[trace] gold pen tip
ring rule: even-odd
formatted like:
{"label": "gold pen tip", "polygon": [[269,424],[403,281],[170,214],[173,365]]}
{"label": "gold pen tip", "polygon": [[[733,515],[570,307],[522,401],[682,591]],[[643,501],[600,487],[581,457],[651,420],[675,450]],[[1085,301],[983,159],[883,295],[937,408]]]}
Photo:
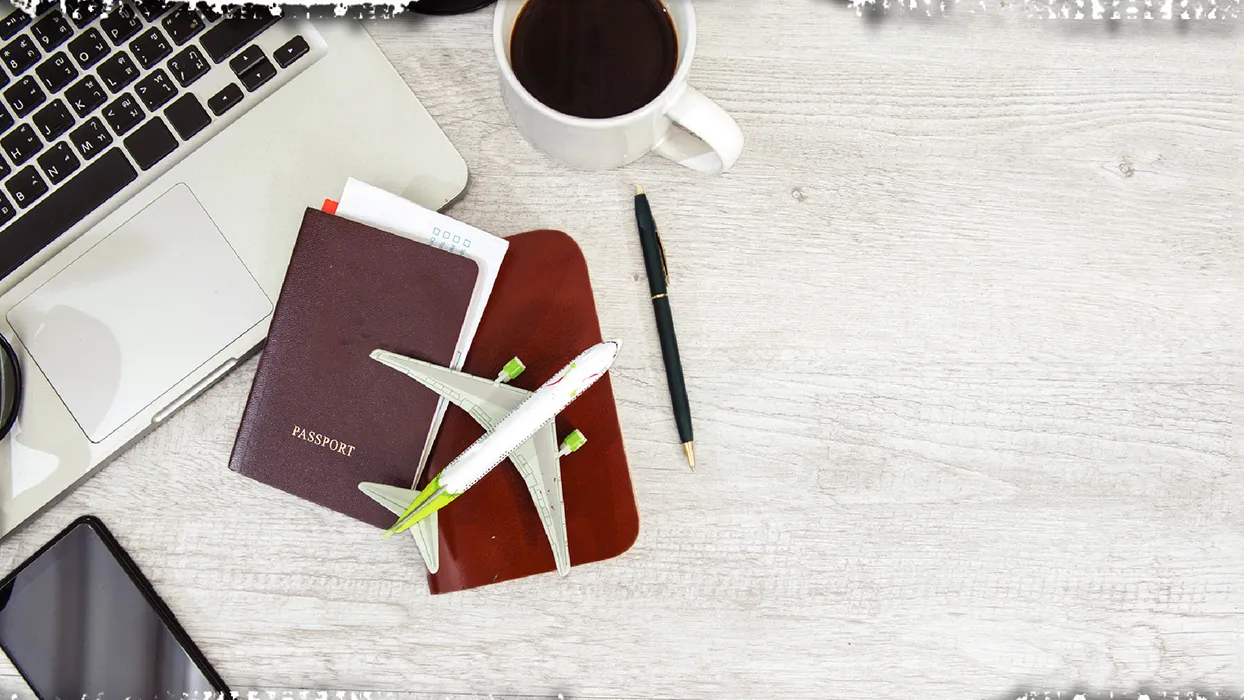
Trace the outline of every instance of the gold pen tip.
{"label": "gold pen tip", "polygon": [[635,192],[636,196],[644,195],[645,193],[644,189],[639,185],[635,185]]}
{"label": "gold pen tip", "polygon": [[689,466],[691,469],[695,469],[695,455],[693,442],[683,443],[684,449]]}

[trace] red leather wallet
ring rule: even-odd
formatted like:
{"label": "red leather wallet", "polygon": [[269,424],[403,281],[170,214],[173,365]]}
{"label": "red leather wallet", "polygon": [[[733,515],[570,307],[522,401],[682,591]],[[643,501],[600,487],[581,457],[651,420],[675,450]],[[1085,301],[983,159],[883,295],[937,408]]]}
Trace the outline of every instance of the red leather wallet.
{"label": "red leather wallet", "polygon": [[[510,246],[463,369],[483,378],[495,376],[510,358],[519,357],[528,369],[512,383],[533,391],[580,352],[602,340],[586,262],[576,242],[563,232],[543,230],[509,236]],[[555,570],[551,549],[526,486],[508,459],[439,514],[440,572],[429,577],[429,589],[435,594],[457,591]],[[574,566],[616,557],[631,547],[638,536],[639,518],[611,384],[608,373],[556,418],[558,439],[577,429],[586,435],[587,445],[560,460],[570,555]],[[474,420],[455,406],[449,407],[429,459],[421,487],[485,432]]]}

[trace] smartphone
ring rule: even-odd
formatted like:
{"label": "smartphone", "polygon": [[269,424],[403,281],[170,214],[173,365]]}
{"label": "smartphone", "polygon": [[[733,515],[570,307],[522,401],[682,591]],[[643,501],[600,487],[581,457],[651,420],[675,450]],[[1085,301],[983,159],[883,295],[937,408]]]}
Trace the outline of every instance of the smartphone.
{"label": "smartphone", "polygon": [[0,582],[0,646],[39,700],[86,697],[143,700],[207,697],[230,692],[128,555],[100,520],[93,516],[80,517]]}

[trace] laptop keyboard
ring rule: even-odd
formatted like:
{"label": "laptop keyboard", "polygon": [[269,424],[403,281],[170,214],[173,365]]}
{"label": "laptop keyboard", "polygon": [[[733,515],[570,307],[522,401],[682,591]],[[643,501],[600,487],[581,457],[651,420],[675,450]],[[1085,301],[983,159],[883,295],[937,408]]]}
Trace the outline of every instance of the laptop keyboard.
{"label": "laptop keyboard", "polygon": [[[34,17],[17,8],[0,21],[0,277],[8,274],[148,172],[157,176],[198,146],[187,142],[214,123],[235,120],[245,99],[311,52],[307,39],[294,34],[269,55],[254,41],[275,25],[280,17],[223,18],[206,5],[152,2],[114,4],[105,10],[97,1],[71,9],[68,17],[56,6]],[[224,86],[205,95],[191,91],[192,86],[222,82],[219,73],[228,73]]]}

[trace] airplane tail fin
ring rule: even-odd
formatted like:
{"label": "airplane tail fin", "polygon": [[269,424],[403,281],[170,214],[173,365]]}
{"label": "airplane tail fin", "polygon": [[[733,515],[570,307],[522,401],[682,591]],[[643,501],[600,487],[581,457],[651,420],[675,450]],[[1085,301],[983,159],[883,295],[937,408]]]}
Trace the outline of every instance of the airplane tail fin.
{"label": "airplane tail fin", "polygon": [[[421,491],[379,484],[365,482],[358,485],[361,491],[394,514],[400,517],[421,493]],[[439,568],[439,553],[437,523],[437,514],[433,513],[412,526],[410,530],[424,562],[429,572],[435,574]]]}

